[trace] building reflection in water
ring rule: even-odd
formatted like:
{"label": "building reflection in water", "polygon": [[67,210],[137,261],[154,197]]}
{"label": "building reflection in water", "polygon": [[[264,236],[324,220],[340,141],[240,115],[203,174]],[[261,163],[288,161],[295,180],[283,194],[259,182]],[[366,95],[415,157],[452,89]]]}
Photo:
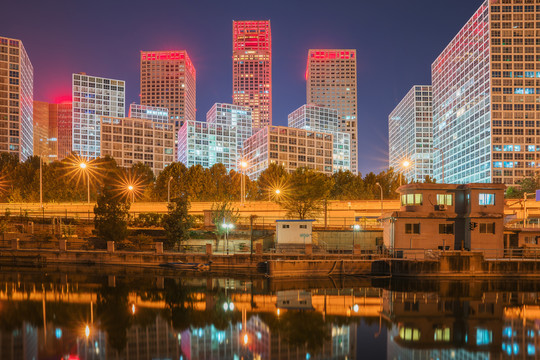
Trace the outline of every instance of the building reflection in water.
{"label": "building reflection in water", "polygon": [[0,274],[0,359],[62,359],[66,360],[157,359],[207,360],[218,359],[344,359],[382,358],[393,359],[526,359],[539,357],[540,309],[538,302],[539,284],[527,283],[518,290],[487,282],[439,282],[418,285],[387,283],[374,287],[364,280],[343,288],[336,288],[334,282],[313,284],[297,289],[287,284],[221,279],[185,279],[175,278],[155,279],[101,278],[94,281],[52,281],[39,276],[22,281],[19,274]]}

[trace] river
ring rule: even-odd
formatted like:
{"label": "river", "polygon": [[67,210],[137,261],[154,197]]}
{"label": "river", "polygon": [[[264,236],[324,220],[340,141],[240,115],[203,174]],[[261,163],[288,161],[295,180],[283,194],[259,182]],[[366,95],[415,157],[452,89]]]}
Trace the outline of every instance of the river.
{"label": "river", "polygon": [[0,358],[34,360],[87,359],[306,359],[524,359],[540,357],[540,305],[538,301],[540,281],[413,281],[346,277],[315,280],[272,280],[261,277],[240,278],[158,270],[82,268],[2,269],[0,276]]}

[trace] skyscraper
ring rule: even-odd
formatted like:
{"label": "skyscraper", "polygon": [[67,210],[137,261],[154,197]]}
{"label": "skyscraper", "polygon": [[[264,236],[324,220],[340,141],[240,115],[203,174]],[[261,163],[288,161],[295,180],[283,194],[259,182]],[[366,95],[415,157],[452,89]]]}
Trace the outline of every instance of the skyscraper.
{"label": "skyscraper", "polygon": [[340,130],[340,122],[337,110],[322,106],[312,104],[308,104],[300,107],[288,115],[288,123],[289,127],[309,130],[333,134],[333,171],[351,171],[350,162],[351,147],[350,144],[350,134]]}
{"label": "skyscraper", "polygon": [[[176,50],[174,51],[141,51],[140,76],[141,99],[140,100],[142,105],[164,108],[168,109],[170,119],[174,121],[176,135],[183,122],[187,120],[196,120],[196,70],[186,50]],[[175,150],[177,147],[177,138],[175,144]]]}
{"label": "skyscraper", "polygon": [[445,182],[456,183],[488,182],[514,184],[524,177],[534,175],[538,168],[540,157],[540,107],[537,98],[540,93],[540,74],[539,55],[537,46],[540,42],[537,21],[540,16],[540,5],[534,5],[534,1],[510,0],[486,0],[482,4],[432,64],[433,108],[433,146],[441,150],[434,152],[434,174],[439,182],[442,178],[444,157]]}
{"label": "skyscraper", "polygon": [[432,168],[432,97],[431,86],[415,85],[409,91],[390,114],[388,118],[389,136],[389,164],[395,171],[400,172],[408,181],[423,181],[427,175],[433,177]]}
{"label": "skyscraper", "polygon": [[250,107],[252,111],[253,128],[259,128],[272,124],[272,61],[270,20],[265,20],[259,21],[233,21],[233,104]]}
{"label": "skyscraper", "polygon": [[172,123],[175,121],[170,120],[168,110],[167,108],[162,108],[143,105],[132,103],[130,106],[128,118],[132,118],[143,119],[151,120],[155,122],[166,123]]}
{"label": "skyscraper", "polygon": [[34,155],[42,157],[44,161],[51,162],[58,159],[58,143],[57,145],[58,133],[57,112],[55,109],[57,104],[50,104],[46,102],[34,101],[33,120],[33,141]]}
{"label": "skyscraper", "polygon": [[20,40],[0,36],[0,152],[8,152],[17,155],[22,162],[33,155],[33,67],[23,45]]}
{"label": "skyscraper", "polygon": [[66,103],[50,104],[50,118],[56,119],[57,129],[57,136],[58,160],[62,160],[70,155],[72,151],[72,135],[73,131],[72,114],[72,102],[64,102]]}
{"label": "skyscraper", "polygon": [[91,159],[100,156],[100,130],[101,116],[120,117],[125,117],[125,82],[120,80],[116,80],[86,75],[84,72],[77,74],[73,74],[72,84],[73,111],[72,120],[73,131],[72,134],[72,150],[82,156]]}
{"label": "skyscraper", "polygon": [[356,50],[352,49],[310,49],[308,55],[306,75],[307,89],[307,104],[314,104],[326,106],[337,110],[340,118],[340,125],[341,131],[349,133],[351,137],[351,171],[356,174],[358,169],[357,140],[357,82],[356,59]]}

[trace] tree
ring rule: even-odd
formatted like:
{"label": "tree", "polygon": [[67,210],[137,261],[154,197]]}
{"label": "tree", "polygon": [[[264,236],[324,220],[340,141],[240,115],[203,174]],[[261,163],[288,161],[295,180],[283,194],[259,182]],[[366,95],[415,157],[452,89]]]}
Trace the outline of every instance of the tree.
{"label": "tree", "polygon": [[278,201],[287,211],[287,216],[292,217],[297,217],[300,219],[305,219],[309,217],[315,216],[323,210],[324,203],[328,198],[333,185],[333,180],[324,174],[307,168],[298,168],[292,175],[290,181],[290,188]]}
{"label": "tree", "polygon": [[330,198],[337,200],[357,200],[362,198],[364,187],[363,180],[360,174],[358,176],[349,171],[341,171],[341,170],[332,174],[332,178],[334,182],[334,185],[330,193]]}
{"label": "tree", "polygon": [[125,239],[128,232],[127,228],[128,216],[130,205],[129,201],[113,193],[113,189],[111,185],[106,185],[101,188],[101,193],[97,199],[97,203],[94,208],[94,223],[98,236],[107,241],[120,241]]}
{"label": "tree", "polygon": [[234,208],[229,201],[220,201],[212,204],[212,221],[216,227],[214,232],[216,235],[216,249],[218,248],[220,240],[227,230],[221,224],[234,224],[238,221],[239,217],[239,213],[238,209]]}
{"label": "tree", "polygon": [[168,204],[168,214],[163,217],[163,226],[165,230],[167,240],[165,244],[168,248],[172,248],[177,244],[186,240],[189,238],[189,230],[193,224],[193,217],[189,213],[190,202],[185,194],[183,194],[176,198]]}
{"label": "tree", "polygon": [[436,183],[436,179],[428,175],[427,174],[424,178],[424,183],[432,184]]}

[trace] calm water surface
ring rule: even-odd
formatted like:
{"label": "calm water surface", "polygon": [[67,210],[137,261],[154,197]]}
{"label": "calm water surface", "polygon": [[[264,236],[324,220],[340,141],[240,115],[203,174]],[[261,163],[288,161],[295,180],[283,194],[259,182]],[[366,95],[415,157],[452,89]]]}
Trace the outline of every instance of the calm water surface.
{"label": "calm water surface", "polygon": [[337,278],[313,281],[273,281],[261,278],[225,278],[169,272],[116,272],[113,276],[103,270],[74,269],[3,269],[0,273],[0,359],[301,359],[528,359],[540,357],[540,306],[538,302],[540,283],[512,281],[391,281],[384,279]]}

